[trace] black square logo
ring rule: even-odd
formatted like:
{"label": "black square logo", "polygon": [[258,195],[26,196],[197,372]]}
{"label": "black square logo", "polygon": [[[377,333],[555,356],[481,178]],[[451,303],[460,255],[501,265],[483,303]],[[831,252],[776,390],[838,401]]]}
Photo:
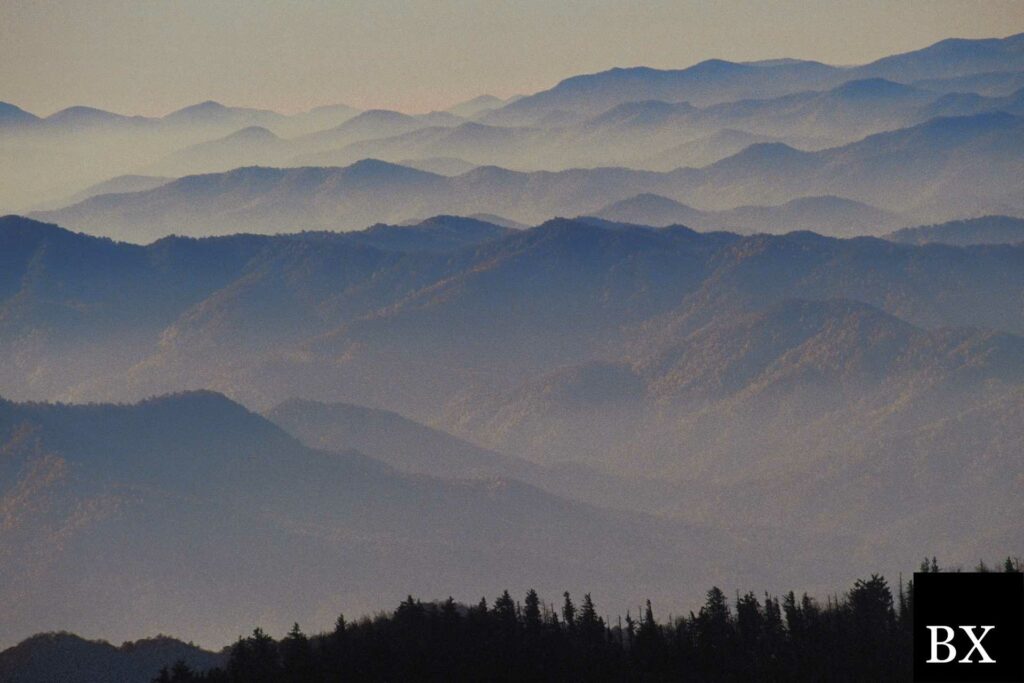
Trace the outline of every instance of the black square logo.
{"label": "black square logo", "polygon": [[914,680],[920,683],[1024,682],[1024,573],[918,573],[914,576],[913,595],[914,641]]}

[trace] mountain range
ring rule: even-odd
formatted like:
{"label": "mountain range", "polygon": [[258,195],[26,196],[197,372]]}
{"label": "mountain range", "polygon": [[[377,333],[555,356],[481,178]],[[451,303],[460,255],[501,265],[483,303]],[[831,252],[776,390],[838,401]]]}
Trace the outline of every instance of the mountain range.
{"label": "mountain range", "polygon": [[66,632],[37,634],[6,650],[0,651],[0,679],[8,683],[32,683],[56,681],[63,683],[94,683],[99,680],[115,680],[127,683],[148,683],[154,679],[162,667],[171,667],[180,660],[195,671],[205,671],[225,664],[228,658],[224,655],[203,650],[196,646],[163,636],[127,642],[117,647],[105,641],[90,641]]}
{"label": "mountain range", "polygon": [[[201,363],[227,372],[246,348],[266,353],[268,341],[310,344],[293,360],[348,348],[369,360],[392,348],[416,368],[415,379],[448,374],[453,386],[461,383],[454,369],[474,363],[470,348],[481,354],[489,376],[508,366],[519,372],[539,363],[546,368],[624,337],[630,326],[667,312],[686,298],[711,296],[729,311],[779,290],[781,298],[847,298],[865,302],[922,327],[978,325],[1020,334],[1024,329],[1017,303],[1022,285],[1018,247],[974,247],[969,259],[953,248],[920,248],[871,239],[838,240],[802,233],[744,238],[730,233],[697,233],[682,227],[655,229],[588,220],[556,220],[529,230],[511,230],[479,220],[442,217],[412,227],[377,226],[361,232],[265,236],[243,235],[207,239],[167,238],[143,247],[77,234],[22,218],[8,217],[0,223],[6,278],[0,282],[2,334],[16,362],[5,366],[7,395],[41,398],[92,392],[79,382],[102,374],[107,362],[119,389],[106,395],[139,397],[183,387],[191,372],[167,367],[170,357],[195,367],[194,350],[215,352]],[[100,353],[92,362],[63,363],[68,347]],[[134,385],[133,376],[176,377],[173,384]],[[374,405],[371,383],[354,401]],[[403,346],[409,334],[421,348],[418,354]],[[327,378],[311,377],[306,396]],[[538,332],[545,343],[525,343]],[[748,263],[754,279],[740,277]],[[126,378],[124,370],[139,362]]]}
{"label": "mountain range", "polygon": [[34,210],[0,217],[0,648],[0,668],[63,678],[70,660],[133,676],[174,654],[206,668],[224,657],[166,637],[116,647],[63,632],[118,642],[146,633],[182,634],[216,649],[256,625],[281,634],[297,619],[310,633],[405,598],[593,591],[611,613],[626,613],[647,597],[676,614],[697,608],[707,585],[831,594],[865,567],[892,575],[934,554],[955,565],[1018,552],[1023,545],[1020,449],[1024,431],[1024,37],[950,41],[863,65],[842,67],[791,59],[744,63],[710,60],[681,70],[626,68],[572,77],[544,91],[506,100],[486,95],[428,114],[331,106],[293,115],[204,102],[155,119],[74,106],[46,118],[0,103],[0,205]]}
{"label": "mountain range", "polygon": [[858,202],[834,196],[804,197],[792,200],[780,206],[744,206],[722,211],[700,211],[662,196],[651,194],[642,194],[609,205],[595,213],[594,217],[611,221],[662,227],[673,225],[685,225],[702,231],[725,230],[747,233],[783,233],[795,231],[813,231],[832,236],[845,237],[879,234],[888,226],[902,225],[904,221],[898,215]]}
{"label": "mountain range", "polygon": [[[372,228],[363,232],[163,239],[145,247],[113,242],[18,218],[2,219],[4,249],[0,338],[13,359],[0,378],[5,395],[26,399],[129,400],[201,386],[223,391],[255,407],[269,408],[294,396],[350,406],[287,402],[267,414],[311,447],[337,451],[357,446],[375,459],[346,459],[358,472],[395,467],[386,477],[496,476],[562,502],[654,514],[690,529],[757,529],[775,544],[782,526],[791,531],[793,573],[811,559],[808,548],[852,548],[866,558],[911,562],[923,545],[953,556],[1019,543],[1012,443],[1019,443],[1024,321],[1019,304],[1024,287],[1022,246],[916,246],[869,238],[838,240],[807,233],[750,236],[561,219],[527,230],[512,230],[480,221],[443,217],[417,226]],[[281,453],[295,450],[226,398],[213,400],[208,427],[167,426],[198,440],[230,416],[241,420],[240,432]],[[34,424],[65,409],[6,403],[11,425]],[[78,416],[148,414],[139,424],[162,425],[146,408],[70,408],[59,424]],[[967,535],[952,540],[941,520],[967,502],[985,499],[963,522]],[[82,433],[32,453],[69,452],[98,438]],[[224,446],[219,436],[188,457],[217,461]],[[216,484],[218,474],[186,475],[195,466],[180,461],[173,476]],[[107,471],[121,461],[88,461],[116,480],[141,473]],[[135,485],[165,486],[163,470],[154,469]],[[134,426],[110,427],[127,450]],[[445,510],[462,506],[437,489]],[[363,474],[347,473],[344,486],[357,486]]]}
{"label": "mountain range", "polygon": [[202,642],[217,642],[243,624],[257,620],[276,631],[287,627],[294,615],[326,629],[341,612],[368,612],[384,596],[400,597],[414,584],[440,597],[460,586],[486,595],[495,581],[517,589],[528,577],[539,584],[619,586],[620,603],[628,604],[627,586],[642,586],[669,600],[679,575],[708,578],[699,572],[716,563],[703,560],[731,543],[725,536],[641,515],[616,513],[569,502],[513,480],[452,480],[406,475],[355,451],[312,451],[264,419],[217,394],[199,391],[129,405],[76,406],[0,403],[0,440],[5,456],[0,502],[7,518],[2,539],[5,617],[0,640],[9,641],[62,622],[80,633],[103,633],[112,638],[140,630],[190,632]]}
{"label": "mountain range", "polygon": [[70,133],[88,128],[110,128],[127,123],[138,126],[154,127],[205,127],[210,131],[238,129],[249,126],[268,126],[293,134],[307,126],[316,131],[330,125],[337,125],[359,113],[359,111],[341,104],[316,108],[303,113],[287,116],[268,110],[226,106],[214,101],[205,101],[175,111],[161,117],[127,116],[87,106],[73,106],[43,117],[37,116],[5,102],[0,110],[0,124],[5,128],[27,128],[35,131]]}
{"label": "mountain range", "polygon": [[907,83],[925,79],[947,78],[1003,70],[1021,71],[1024,66],[1024,33],[1001,39],[971,40],[945,40],[921,50],[887,57],[859,67],[835,67],[811,61],[797,60],[739,63],[711,59],[682,70],[659,70],[642,67],[618,69],[566,79],[550,89],[520,99],[486,116],[484,121],[496,123],[532,124],[557,114],[598,114],[620,104],[648,99],[689,103],[700,106],[738,100],[781,96],[797,92],[832,87],[846,81],[868,78],[880,78]]}
{"label": "mountain range", "polygon": [[[440,112],[413,114],[381,109],[360,112],[340,104],[293,115],[203,102],[158,118],[122,115],[79,105],[43,118],[8,103],[0,107],[0,207],[21,212],[36,206],[51,206],[113,176],[181,176],[219,172],[255,165],[280,167],[347,166],[370,157],[454,176],[452,161],[440,166],[430,160],[456,160],[463,173],[475,166],[498,166],[521,172],[617,167],[666,172],[683,167],[706,167],[758,143],[781,143],[809,153],[852,144],[868,136],[919,126],[937,118],[1005,114],[1024,116],[1021,35],[1000,39],[944,41],[930,47],[856,67],[836,67],[797,59],[744,63],[710,60],[686,69],[667,71],[638,67],[572,77],[545,91],[505,101],[485,95]],[[708,209],[727,209],[746,204],[778,204],[801,195],[842,194],[834,188],[769,199],[731,195],[702,202],[700,196],[667,196]],[[1013,202],[981,197],[956,216],[927,206],[913,219],[922,222],[966,217],[980,213],[1013,213]],[[862,195],[846,197],[896,210]],[[549,214],[518,218],[533,223],[553,216]],[[416,215],[421,217],[454,208],[436,207]],[[591,212],[600,207],[590,206],[575,212]]]}
{"label": "mountain range", "polygon": [[501,165],[520,170],[619,165],[655,170],[704,165],[721,159],[755,142],[782,141],[805,149],[819,149],[853,142],[870,134],[912,126],[939,116],[960,116],[1001,111],[1017,115],[1024,114],[1024,88],[998,98],[971,93],[934,92],[877,78],[849,81],[827,91],[805,91],[772,99],[735,101],[698,109],[691,104],[649,100],[625,103],[578,123],[553,127],[516,127],[489,125],[440,113],[416,117],[383,110],[365,112],[334,129],[285,141],[267,133],[238,139],[234,134],[185,149],[149,168],[146,172],[183,174],[214,171],[259,163],[278,166],[347,165],[367,157],[390,161],[444,157],[459,158],[478,165]]}
{"label": "mountain range", "polygon": [[1024,219],[1005,216],[984,216],[979,218],[948,222],[942,224],[903,228],[884,236],[892,241],[915,244],[940,243],[958,245],[1016,243],[1024,241]]}
{"label": "mountain range", "polygon": [[36,116],[11,105],[0,103],[0,157],[4,162],[0,167],[0,207],[19,208],[53,203],[117,176],[142,175],[161,175],[151,170],[161,164],[174,169],[174,160],[189,156],[183,150],[252,127],[263,127],[281,136],[295,137],[338,125],[356,115],[358,111],[342,105],[317,108],[304,113],[288,116],[271,111],[227,106],[210,100],[178,110],[160,118],[123,115],[84,106],[71,107],[45,117]]}
{"label": "mountain range", "polygon": [[[660,173],[614,168],[525,173],[483,166],[451,178],[370,159],[342,168],[243,168],[220,174],[189,176],[147,191],[95,196],[63,210],[31,214],[76,229],[142,242],[173,233],[195,235],[311,229],[352,230],[377,222],[398,223],[410,218],[441,213],[463,215],[490,213],[533,224],[549,217],[600,212],[605,205],[641,194],[656,194],[676,201],[720,211],[747,204],[780,204],[807,197],[831,195],[837,212],[822,211],[822,201],[790,204],[785,211],[759,211],[785,220],[787,212],[797,214],[795,224],[828,232],[827,225],[846,225],[839,235],[864,226],[864,231],[878,234],[892,228],[934,218],[954,218],[985,207],[1010,215],[1024,212],[1020,182],[1024,168],[1024,118],[1002,113],[935,119],[914,127],[872,136],[846,146],[807,153],[780,143],[757,143],[732,156],[705,167]],[[745,229],[758,218],[759,209],[739,209],[720,216],[727,226],[734,217]],[[858,212],[850,201],[869,205]],[[903,213],[901,220],[884,214]]]}

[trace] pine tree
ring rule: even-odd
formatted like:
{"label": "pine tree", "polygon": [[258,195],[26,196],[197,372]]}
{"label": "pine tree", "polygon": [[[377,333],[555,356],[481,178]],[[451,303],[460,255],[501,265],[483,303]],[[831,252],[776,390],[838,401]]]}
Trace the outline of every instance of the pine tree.
{"label": "pine tree", "polygon": [[562,618],[567,628],[571,630],[575,628],[576,622],[576,609],[571,599],[570,593],[567,591],[563,594],[564,600],[562,611]]}
{"label": "pine tree", "polygon": [[599,641],[603,638],[604,630],[604,622],[597,614],[591,595],[588,592],[584,597],[581,607],[578,619],[578,624],[584,640],[591,643]]}
{"label": "pine tree", "polygon": [[282,667],[284,680],[299,683],[309,680],[312,675],[313,670],[311,646],[308,639],[302,631],[296,622],[280,644]]}
{"label": "pine tree", "polygon": [[516,608],[515,603],[506,589],[499,598],[495,601],[493,612],[501,626],[510,632],[514,631],[517,621]]}
{"label": "pine tree", "polygon": [[524,624],[527,633],[534,635],[539,634],[542,624],[539,595],[531,588],[527,593],[524,603]]}

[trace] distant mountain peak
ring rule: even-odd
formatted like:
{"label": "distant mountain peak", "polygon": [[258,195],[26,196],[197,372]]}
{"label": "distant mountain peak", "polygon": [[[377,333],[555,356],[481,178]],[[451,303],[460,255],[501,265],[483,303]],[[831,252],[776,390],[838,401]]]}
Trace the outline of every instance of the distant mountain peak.
{"label": "distant mountain peak", "polygon": [[278,115],[271,111],[227,106],[212,100],[207,100],[172,112],[163,117],[164,121],[177,122],[231,124],[238,120],[238,117],[248,118],[254,115],[277,117]]}
{"label": "distant mountain peak", "polygon": [[713,58],[699,62],[691,67],[690,69],[708,72],[716,72],[739,71],[746,69],[746,65],[717,58]]}
{"label": "distant mountain peak", "polygon": [[456,177],[456,178],[473,182],[495,180],[510,179],[519,176],[528,175],[520,171],[516,171],[493,165],[484,165],[472,169]]}
{"label": "distant mountain peak", "polygon": [[735,165],[739,166],[750,163],[780,163],[790,160],[796,160],[808,157],[812,154],[802,151],[781,142],[762,142],[749,145],[736,154],[721,160],[708,167],[710,169],[723,168]]}
{"label": "distant mountain peak", "polygon": [[873,97],[884,98],[920,92],[916,88],[879,77],[870,77],[872,78],[859,79],[848,81],[834,88],[832,92],[843,96],[860,98],[867,97]]}
{"label": "distant mountain peak", "polygon": [[660,203],[670,204],[676,206],[685,206],[684,204],[658,194],[650,193],[641,193],[629,199],[622,201],[631,202],[637,201],[646,202],[652,201]]}
{"label": "distant mountain peak", "polygon": [[178,406],[182,405],[201,406],[206,408],[227,409],[248,412],[244,407],[229,398],[222,393],[206,389],[195,389],[157,396],[140,401],[137,406]]}
{"label": "distant mountain peak", "polygon": [[43,222],[15,214],[0,215],[0,239],[7,238],[18,239],[30,235],[43,235],[74,234],[69,231],[53,223]]}
{"label": "distant mountain peak", "polygon": [[903,228],[883,236],[890,241],[919,245],[931,243],[940,243],[960,246],[982,244],[1007,244],[1024,243],[1024,218],[995,215],[989,215],[976,218],[952,221],[946,223]]}
{"label": "distant mountain peak", "polygon": [[228,107],[214,100],[207,100],[181,109],[180,112],[197,111],[223,111],[228,109]]}
{"label": "distant mountain peak", "polygon": [[414,117],[404,113],[392,110],[384,109],[371,109],[363,112],[352,118],[348,123],[354,123],[358,121],[372,120],[387,121],[385,120],[400,121],[414,120]]}
{"label": "distant mountain peak", "polygon": [[605,231],[607,226],[602,226],[582,220],[563,217],[555,217],[543,223],[530,231],[539,237],[574,240],[578,238],[600,234]]}
{"label": "distant mountain peak", "polygon": [[171,121],[182,120],[180,121],[196,120],[200,120],[219,117],[230,112],[227,107],[215,101],[208,100],[176,110],[164,116],[165,120]]}
{"label": "distant mountain peak", "polygon": [[[1019,127],[1024,124],[1024,118],[1002,111],[993,111],[961,116],[940,116],[924,122],[907,130],[942,134],[959,132],[968,133],[975,131],[985,131]],[[889,133],[882,133],[879,135],[886,135]]]}
{"label": "distant mountain peak", "polygon": [[9,123],[29,123],[39,121],[39,117],[13,104],[5,102],[0,102],[0,124]]}
{"label": "distant mountain peak", "polygon": [[493,95],[488,94],[484,94],[459,103],[448,108],[447,112],[451,113],[458,116],[473,116],[481,112],[491,109],[495,109],[505,104],[506,101]]}
{"label": "distant mountain peak", "polygon": [[268,129],[261,126],[250,126],[232,133],[221,140],[249,140],[256,141],[281,140],[278,136]]}
{"label": "distant mountain peak", "polygon": [[348,172],[359,175],[409,171],[426,175],[434,175],[394,163],[374,158],[366,158],[357,161],[345,168]]}
{"label": "distant mountain peak", "polygon": [[52,114],[44,119],[50,124],[104,123],[119,120],[125,120],[129,118],[122,115],[93,107],[81,105],[75,105],[61,110]]}
{"label": "distant mountain peak", "polygon": [[861,202],[834,195],[817,195],[815,196],[798,197],[787,202],[782,206],[797,207],[808,207],[813,206],[832,207],[839,206],[862,207],[867,206]]}
{"label": "distant mountain peak", "polygon": [[696,211],[692,207],[662,195],[651,193],[641,193],[631,197],[615,202],[602,210],[602,213],[612,211],[616,209],[634,208],[638,209],[641,208],[649,210],[654,209],[671,209]]}

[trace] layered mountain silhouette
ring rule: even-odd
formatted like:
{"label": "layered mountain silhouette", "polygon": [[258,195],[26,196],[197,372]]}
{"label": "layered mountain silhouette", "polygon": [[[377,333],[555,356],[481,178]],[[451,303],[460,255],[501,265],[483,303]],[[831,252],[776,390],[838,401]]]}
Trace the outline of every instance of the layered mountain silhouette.
{"label": "layered mountain silhouette", "polygon": [[128,116],[86,106],[72,106],[43,117],[26,112],[11,104],[3,103],[2,107],[4,127],[36,128],[41,132],[72,132],[76,129],[95,127],[110,127],[125,123],[155,128],[187,128],[194,127],[208,130],[235,130],[250,126],[264,126],[277,128],[283,132],[293,133],[305,126],[313,126],[315,130],[323,128],[324,124],[337,125],[359,113],[357,110],[341,105],[322,107],[291,116],[283,115],[272,111],[241,107],[230,107],[214,101],[204,101],[175,111],[161,117]]}
{"label": "layered mountain silhouette", "polygon": [[[847,547],[881,562],[913,562],[920,544],[963,556],[1020,542],[1014,479],[1024,367],[1022,246],[911,246],[875,239],[835,240],[808,233],[754,237],[559,219],[523,232],[457,218],[362,232],[162,240],[145,247],[80,235],[25,219],[5,218],[0,226],[4,254],[0,338],[11,356],[0,380],[8,397],[129,399],[193,387],[217,387],[259,407],[300,395],[334,404],[287,402],[269,414],[308,445],[218,394],[188,394],[131,405],[69,406],[4,402],[0,414],[8,477],[2,495],[14,523],[4,534],[5,569],[35,582],[6,581],[7,640],[63,625],[82,633],[179,631],[210,640],[260,616],[328,621],[335,611],[373,608],[384,593],[402,596],[410,582],[440,596],[456,585],[486,594],[527,574],[560,585],[575,579],[627,601],[626,584],[669,599],[681,572],[697,577],[737,555],[736,541],[700,528],[759,530],[743,547],[762,558],[785,552],[784,581],[822,579],[821,551],[839,558]],[[970,501],[964,535],[952,540],[943,521]],[[176,559],[184,550],[203,559],[203,578]],[[662,520],[593,507],[596,498],[616,508],[662,514]],[[128,603],[158,576],[161,597]],[[456,483],[431,477],[498,477],[503,483]],[[295,594],[271,590],[281,576],[293,577]],[[382,408],[440,428],[425,428]],[[606,558],[629,556],[628,567]]]}
{"label": "layered mountain silhouette", "polygon": [[1024,241],[1024,219],[1005,216],[984,216],[979,218],[948,222],[943,224],[922,226],[899,229],[884,237],[893,241],[914,244],[939,243],[958,245],[1016,243]]}
{"label": "layered mountain silhouette", "polygon": [[[965,117],[941,118],[910,128],[872,136],[846,146],[807,153],[779,143],[756,144],[705,168],[659,173],[610,168],[525,173],[492,167],[479,168],[457,176],[445,177],[375,160],[363,160],[345,168],[243,168],[219,174],[186,177],[145,192],[98,196],[59,211],[33,214],[75,228],[142,242],[171,233],[200,235],[239,231],[273,232],[302,229],[355,229],[376,222],[393,222],[438,213],[464,215],[492,213],[530,224],[554,215],[578,215],[599,211],[609,203],[644,193],[720,210],[746,204],[781,204],[797,198],[827,195],[868,204],[882,210],[922,218],[962,215],[979,207],[993,207],[1006,212],[1024,212],[1020,190],[1024,119],[1003,112]],[[894,226],[884,213],[869,208],[851,222],[850,203],[838,202],[837,211],[820,222],[865,227],[864,231],[878,233]],[[884,224],[872,229],[866,227],[881,218]]]}
{"label": "layered mountain silhouette", "polygon": [[198,169],[206,171],[226,171],[243,166],[257,164],[272,165],[279,164],[290,155],[291,145],[266,128],[259,126],[249,126],[218,139],[199,143],[178,151],[159,161],[147,170],[153,173],[172,176],[188,175]]}
{"label": "layered mountain silhouette", "polygon": [[[689,103],[648,100],[627,102],[577,122],[553,126],[502,126],[468,122],[427,126],[423,117],[398,116],[401,127],[380,130],[378,135],[320,140],[320,146],[332,149],[308,153],[298,139],[281,156],[291,165],[345,165],[368,156],[390,161],[412,158],[454,156],[481,165],[499,165],[521,170],[618,165],[654,170],[669,170],[683,166],[701,166],[717,161],[755,142],[782,141],[801,148],[818,149],[853,142],[870,134],[912,126],[939,116],[960,116],[999,111],[1019,115],[1024,112],[1019,90],[996,98],[973,93],[939,92],[876,78],[847,81],[826,91],[804,91],[775,98],[738,100],[700,108]],[[207,160],[195,159],[193,171],[216,170]],[[254,152],[250,164],[258,159]]]}
{"label": "layered mountain silhouette", "polygon": [[[414,115],[388,110],[358,111],[339,104],[292,115],[203,101],[161,117],[128,116],[80,105],[43,117],[5,103],[0,109],[0,149],[8,161],[0,178],[0,208],[19,211],[55,202],[112,177],[127,175],[185,175],[218,172],[245,166],[346,166],[367,157],[394,162],[453,158],[475,166],[495,165],[521,171],[617,166],[659,171],[712,164],[756,142],[781,142],[808,152],[848,144],[869,135],[915,126],[934,118],[995,113],[1024,114],[1020,35],[998,40],[953,40],[858,67],[838,67],[792,59],[745,63],[709,60],[686,69],[667,71],[639,67],[573,77],[546,91],[504,101],[485,95],[442,112]],[[750,196],[733,205],[767,203]],[[1007,213],[1006,209],[990,205],[982,211]]]}
{"label": "layered mountain silhouette", "polygon": [[902,224],[903,220],[896,215],[858,202],[833,196],[807,197],[792,200],[780,206],[745,206],[723,211],[700,211],[679,202],[655,194],[642,194],[612,204],[595,213],[594,217],[619,222],[664,227],[672,225],[685,225],[702,231],[725,230],[749,233],[759,232],[782,233],[797,231],[812,231],[832,236],[849,237],[882,233],[885,227]]}
{"label": "layered mountain silhouette", "polygon": [[55,632],[35,635],[6,650],[0,651],[0,680],[11,683],[29,683],[43,681],[60,681],[64,683],[94,683],[98,681],[122,681],[126,683],[150,683],[164,667],[170,668],[177,662],[184,662],[192,671],[204,671],[217,667],[223,667],[227,660],[227,655],[207,651],[172,638],[162,636],[124,643],[118,647],[104,641],[91,641],[66,632]]}
{"label": "layered mountain silhouette", "polygon": [[[432,595],[464,590],[489,594],[524,577],[558,587],[577,580],[628,606],[636,586],[673,604],[680,574],[703,580],[745,553],[761,558],[756,568],[734,565],[736,578],[779,568],[779,582],[846,580],[839,560],[849,548],[882,564],[913,563],[922,544],[963,559],[1020,542],[1014,446],[1022,436],[1024,246],[916,246],[869,238],[839,240],[808,233],[750,236],[561,218],[524,231],[475,220],[442,216],[413,226],[377,226],[360,232],[163,239],[144,247],[83,235],[20,217],[0,219],[0,341],[9,354],[0,379],[3,394],[14,399],[130,400],[197,387],[217,388],[258,409],[274,408],[268,415],[297,437],[217,393],[191,393],[126,405],[0,404],[0,437],[5,454],[3,569],[33,582],[5,581],[5,641],[60,627],[112,638],[139,632],[185,632],[213,643],[254,619],[283,630],[286,618],[328,624],[337,611],[373,609],[384,595],[403,596],[411,583]],[[964,532],[953,539],[944,521],[956,510]],[[283,575],[295,591],[278,592]]]}
{"label": "layered mountain silhouette", "polygon": [[895,81],[906,82],[1003,70],[1021,70],[1024,66],[1024,37],[1020,34],[1003,39],[969,40],[946,40],[921,50],[892,56],[855,68],[830,67],[821,63],[797,60],[744,63],[708,60],[683,70],[659,70],[647,68],[614,69],[600,73],[568,78],[551,89],[520,99],[484,118],[487,122],[533,123],[555,112],[591,113],[597,114],[621,103],[649,99],[680,102],[685,101],[698,106],[742,99],[778,96],[806,90],[817,90],[860,78],[884,78]]}
{"label": "layered mountain silhouette", "polygon": [[51,204],[46,204],[35,208],[35,210],[54,210],[81,202],[95,196],[107,194],[118,194],[143,191],[155,188],[174,180],[175,178],[163,176],[139,175],[125,175],[115,177],[88,187],[68,197],[63,198]]}
{"label": "layered mountain silhouette", "polygon": [[178,110],[160,118],[122,115],[90,107],[71,107],[45,117],[34,116],[12,105],[0,104],[0,151],[5,161],[0,176],[0,211],[53,203],[114,177],[133,175],[154,175],[153,169],[160,163],[170,166],[176,175],[211,169],[197,168],[196,164],[221,164],[233,153],[237,154],[244,148],[237,146],[221,149],[216,146],[185,152],[190,147],[214,140],[251,127],[264,127],[277,135],[293,138],[339,125],[359,112],[344,106],[324,107],[289,116],[270,111],[226,106],[211,100]]}
{"label": "layered mountain silhouette", "polygon": [[[256,619],[277,631],[299,612],[305,622],[326,628],[340,612],[370,610],[384,595],[401,596],[413,582],[440,596],[461,585],[486,593],[495,581],[513,586],[522,581],[583,582],[610,590],[627,585],[663,586],[666,600],[679,576],[714,564],[697,558],[730,542],[686,525],[571,503],[512,480],[457,481],[405,475],[356,452],[311,451],[272,424],[219,395],[200,391],[130,405],[69,406],[0,402],[0,438],[5,454],[2,502],[10,520],[3,535],[5,620],[1,638],[8,642],[61,621],[77,632],[118,635],[143,630],[188,631],[202,641],[217,641]],[[630,563],[602,561],[628,555]],[[285,576],[290,590],[278,590]],[[158,579],[159,593],[148,587]]]}
{"label": "layered mountain silhouette", "polygon": [[457,104],[449,108],[447,111],[458,116],[466,118],[476,117],[509,103],[519,98],[515,97],[504,99],[491,95],[485,94]]}
{"label": "layered mountain silhouette", "polygon": [[[139,397],[176,388],[159,377],[207,384],[214,378],[196,366],[195,349],[210,349],[209,367],[227,373],[242,349],[270,351],[275,343],[309,343],[303,354],[338,353],[369,361],[395,353],[398,367],[408,367],[411,385],[433,376],[456,388],[472,378],[458,371],[478,367],[489,376],[542,369],[595,351],[622,337],[627,327],[671,310],[688,296],[707,297],[729,311],[766,298],[850,298],[869,303],[922,327],[973,325],[1022,332],[1018,300],[1021,278],[1018,247],[974,247],[967,259],[956,249],[920,249],[877,240],[833,240],[806,233],[742,238],[728,233],[699,234],[684,228],[655,229],[559,219],[528,231],[513,231],[477,220],[441,218],[406,227],[377,227],[361,232],[162,240],[144,247],[69,233],[57,227],[13,217],[4,219],[4,334],[18,362],[6,366],[7,384],[20,396],[55,397],[109,370],[122,391],[131,391],[137,376]],[[275,391],[310,391],[334,380],[315,376],[278,379],[289,385]],[[391,405],[374,399],[376,382],[347,397],[357,403]],[[100,355],[73,362],[62,349],[76,345]],[[406,383],[401,372],[392,372],[396,388]],[[181,369],[165,365],[180,353]],[[138,362],[128,379],[120,372]],[[426,383],[424,401],[436,396]]]}
{"label": "layered mountain silhouette", "polygon": [[1022,546],[1019,448],[1024,430],[1024,35],[988,40],[952,40],[864,65],[843,67],[790,59],[743,63],[709,60],[679,71],[629,67],[569,78],[546,91],[508,100],[484,96],[426,115],[331,105],[293,115],[205,102],[159,117],[130,116],[78,105],[44,117],[0,103],[0,206],[35,212],[0,219],[0,645],[44,633],[0,654],[0,679],[12,671],[60,679],[107,669],[130,681],[173,656],[204,669],[220,656],[164,637],[118,647],[61,633],[119,641],[146,633],[180,633],[218,647],[256,624],[280,634],[297,619],[311,632],[405,598],[592,591],[616,614],[648,597],[677,614],[701,603],[680,587],[802,587],[822,595],[850,583],[864,565],[895,575],[928,553],[965,566]]}
{"label": "layered mountain silhouette", "polygon": [[0,102],[0,126],[7,128],[13,128],[34,125],[41,119],[39,117],[12,104],[4,102]]}
{"label": "layered mountain silhouette", "polygon": [[512,478],[535,486],[565,498],[602,507],[656,513],[673,505],[678,497],[674,484],[632,475],[613,474],[578,462],[566,462],[542,464],[482,447],[436,427],[431,427],[390,411],[345,403],[326,403],[301,399],[290,399],[268,410],[266,417],[311,447],[323,450],[340,450],[354,448],[403,472],[461,478]]}
{"label": "layered mountain silhouette", "polygon": [[391,110],[376,109],[362,112],[341,124],[335,127],[300,137],[295,140],[295,154],[304,150],[308,153],[341,147],[345,145],[363,140],[390,137],[428,126],[453,126],[463,121],[459,116],[445,112],[436,112],[432,114],[415,116]]}

